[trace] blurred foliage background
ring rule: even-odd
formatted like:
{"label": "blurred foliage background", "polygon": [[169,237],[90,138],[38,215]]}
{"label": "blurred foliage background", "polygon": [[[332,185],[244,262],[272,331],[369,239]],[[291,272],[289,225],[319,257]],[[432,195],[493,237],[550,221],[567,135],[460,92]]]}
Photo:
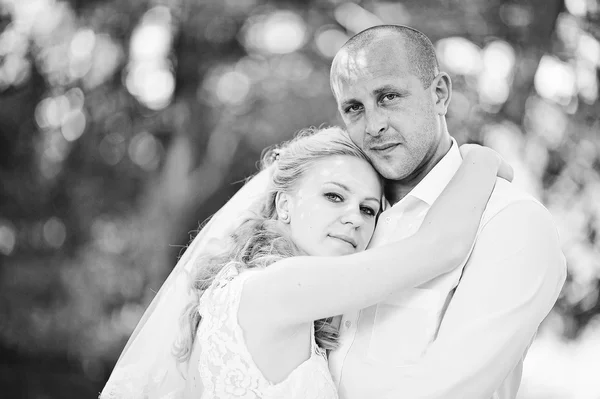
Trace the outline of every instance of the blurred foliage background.
{"label": "blurred foliage background", "polygon": [[542,327],[527,359],[520,398],[600,398],[600,296],[600,199],[600,4],[594,0],[409,0],[403,1],[287,0],[0,0],[0,381],[0,390],[6,398],[95,398],[100,391],[132,329],[199,223],[216,211],[254,171],[262,148],[290,138],[299,129],[313,125],[341,124],[328,83],[329,65],[336,50],[354,33],[378,23],[410,24],[427,34],[435,43],[442,68],[451,74],[455,88],[449,112],[449,130],[460,142],[473,141],[495,147],[516,167],[516,183],[542,200],[557,220],[570,273],[559,302]]}

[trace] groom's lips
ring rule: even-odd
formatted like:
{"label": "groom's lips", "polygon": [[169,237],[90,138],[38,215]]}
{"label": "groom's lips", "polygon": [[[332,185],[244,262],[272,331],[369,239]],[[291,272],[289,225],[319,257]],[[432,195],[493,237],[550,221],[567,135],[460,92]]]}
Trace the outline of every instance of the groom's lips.
{"label": "groom's lips", "polygon": [[384,144],[381,144],[373,146],[370,147],[371,151],[375,151],[382,152],[390,150],[394,148],[399,145],[401,144],[399,143],[388,143]]}

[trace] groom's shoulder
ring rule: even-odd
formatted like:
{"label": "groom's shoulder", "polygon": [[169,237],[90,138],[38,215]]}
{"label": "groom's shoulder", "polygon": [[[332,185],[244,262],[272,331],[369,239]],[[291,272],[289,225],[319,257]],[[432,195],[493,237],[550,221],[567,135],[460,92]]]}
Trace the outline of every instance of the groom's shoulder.
{"label": "groom's shoulder", "polygon": [[499,205],[503,203],[509,203],[517,201],[532,201],[538,203],[540,202],[526,191],[519,186],[513,183],[501,178],[497,178],[496,184],[490,199],[490,205]]}
{"label": "groom's shoulder", "polygon": [[516,203],[527,203],[531,204],[530,206],[538,208],[539,207],[543,208],[544,212],[547,212],[546,208],[542,205],[540,201],[518,186],[502,178],[498,178],[482,219],[482,225],[484,225],[493,218],[500,215],[503,210]]}

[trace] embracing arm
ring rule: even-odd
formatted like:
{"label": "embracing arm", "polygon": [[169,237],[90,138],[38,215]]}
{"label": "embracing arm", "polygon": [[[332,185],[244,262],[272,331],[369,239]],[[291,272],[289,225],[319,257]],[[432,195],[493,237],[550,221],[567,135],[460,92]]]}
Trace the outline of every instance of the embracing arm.
{"label": "embracing arm", "polygon": [[363,308],[379,301],[395,291],[417,286],[458,266],[464,261],[471,249],[481,217],[494,186],[500,162],[500,157],[488,149],[482,148],[468,153],[458,171],[432,207],[418,232],[409,238],[380,247],[351,255],[336,257],[292,257],[280,261],[263,270],[255,272],[245,283],[240,309],[241,315],[251,313],[253,318],[283,327],[299,324],[342,313],[347,310]]}
{"label": "embracing arm", "polygon": [[522,201],[510,205],[492,218],[483,229],[478,238],[471,256],[465,267],[461,280],[446,312],[436,339],[416,366],[412,368],[410,378],[399,379],[393,391],[382,397],[386,399],[394,399],[408,397],[416,399],[472,399],[489,398],[498,390],[502,399],[515,397],[520,381],[520,373],[512,373],[522,360],[540,324],[550,311],[556,301],[566,277],[565,261],[561,250],[557,232],[549,212],[535,201]]}

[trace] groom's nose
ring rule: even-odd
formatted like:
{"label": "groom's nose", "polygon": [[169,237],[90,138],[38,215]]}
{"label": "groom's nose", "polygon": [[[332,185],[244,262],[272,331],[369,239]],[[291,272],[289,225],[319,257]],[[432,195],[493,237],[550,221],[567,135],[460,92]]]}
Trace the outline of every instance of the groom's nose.
{"label": "groom's nose", "polygon": [[368,135],[376,137],[382,134],[387,128],[387,117],[381,112],[377,110],[373,110],[366,113],[365,117],[366,121],[365,131]]}

